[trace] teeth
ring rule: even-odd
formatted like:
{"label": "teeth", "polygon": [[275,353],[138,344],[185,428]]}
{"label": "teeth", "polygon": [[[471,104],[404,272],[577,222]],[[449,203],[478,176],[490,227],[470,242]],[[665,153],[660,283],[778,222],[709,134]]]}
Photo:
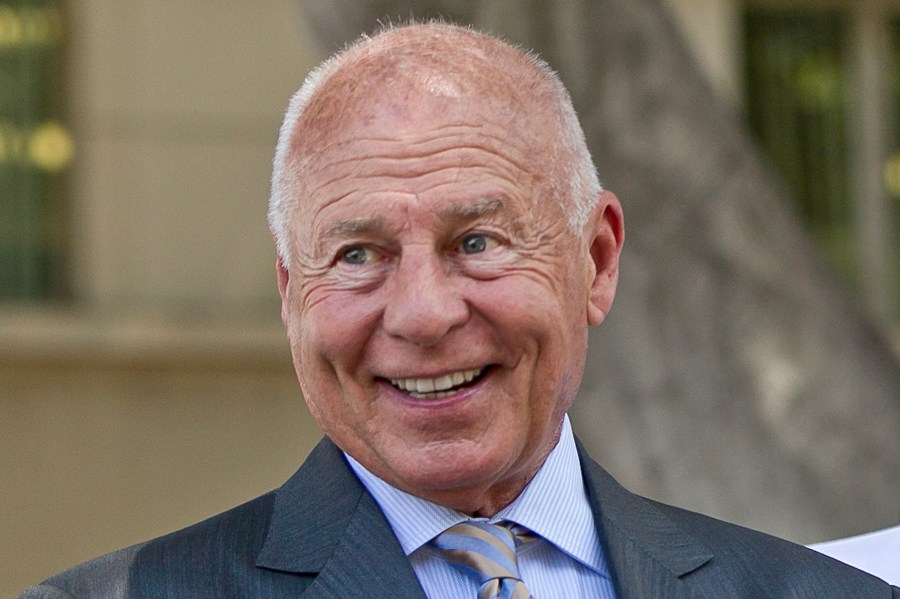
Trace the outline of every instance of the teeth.
{"label": "teeth", "polygon": [[452,394],[451,389],[464,383],[470,382],[480,375],[483,369],[475,369],[466,371],[459,371],[436,378],[417,378],[389,379],[395,387],[408,392],[415,397],[425,397],[428,393],[428,397],[442,398]]}
{"label": "teeth", "polygon": [[434,390],[441,391],[449,389],[454,386],[451,375],[446,375],[434,380]]}

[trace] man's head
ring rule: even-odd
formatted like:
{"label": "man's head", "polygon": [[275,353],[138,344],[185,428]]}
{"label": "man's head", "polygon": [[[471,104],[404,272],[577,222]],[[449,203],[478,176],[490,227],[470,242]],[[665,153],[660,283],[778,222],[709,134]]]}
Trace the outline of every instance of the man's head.
{"label": "man's head", "polygon": [[574,397],[583,372],[588,325],[601,322],[613,301],[622,236],[621,210],[615,196],[601,190],[567,93],[546,65],[493,38],[450,25],[428,24],[390,29],[347,49],[314,72],[291,102],[276,152],[269,220],[279,249],[279,291],[295,366],[310,411],[330,438],[374,473],[400,489],[465,512],[492,514],[516,497],[555,444],[564,414]]}

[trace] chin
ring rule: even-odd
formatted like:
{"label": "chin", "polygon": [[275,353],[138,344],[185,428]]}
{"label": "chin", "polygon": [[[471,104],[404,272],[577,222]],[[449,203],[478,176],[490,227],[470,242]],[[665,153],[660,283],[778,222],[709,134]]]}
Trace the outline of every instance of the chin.
{"label": "chin", "polygon": [[486,452],[483,448],[470,451],[459,451],[459,449],[443,448],[436,451],[432,448],[426,451],[418,452],[413,461],[405,460],[403,471],[395,470],[397,477],[407,489],[412,489],[413,494],[423,495],[415,490],[444,493],[491,486],[500,480],[508,477],[511,461],[506,454]]}

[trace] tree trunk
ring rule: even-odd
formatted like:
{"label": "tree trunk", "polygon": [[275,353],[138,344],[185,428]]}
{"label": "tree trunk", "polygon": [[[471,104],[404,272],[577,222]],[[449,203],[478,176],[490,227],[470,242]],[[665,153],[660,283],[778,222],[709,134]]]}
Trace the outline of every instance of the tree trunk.
{"label": "tree trunk", "polygon": [[617,302],[606,323],[593,331],[585,378],[573,412],[575,428],[594,456],[628,487],[648,496],[804,542],[832,538],[897,524],[900,507],[900,368],[885,339],[870,325],[813,246],[774,175],[765,168],[741,122],[717,100],[680,39],[670,15],[659,0],[431,0],[418,2],[383,0],[301,0],[306,14],[328,53],[383,21],[441,16],[492,31],[540,52],[558,71],[572,94],[603,182],[623,200],[628,232]]}

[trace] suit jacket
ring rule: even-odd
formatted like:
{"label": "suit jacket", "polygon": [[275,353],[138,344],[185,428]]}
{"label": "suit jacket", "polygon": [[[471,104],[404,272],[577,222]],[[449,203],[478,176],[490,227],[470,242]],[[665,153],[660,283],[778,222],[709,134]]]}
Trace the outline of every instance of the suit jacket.
{"label": "suit jacket", "polygon": [[[374,598],[425,599],[424,592],[381,510],[347,465],[340,451],[327,439],[322,440],[303,465],[281,488],[196,525],[77,566],[26,591],[19,599],[107,599],[214,599],[233,598],[370,599]],[[619,599],[685,598],[794,598],[900,599],[900,589],[806,548],[759,533],[636,496],[619,485],[578,446],[586,486]]]}

